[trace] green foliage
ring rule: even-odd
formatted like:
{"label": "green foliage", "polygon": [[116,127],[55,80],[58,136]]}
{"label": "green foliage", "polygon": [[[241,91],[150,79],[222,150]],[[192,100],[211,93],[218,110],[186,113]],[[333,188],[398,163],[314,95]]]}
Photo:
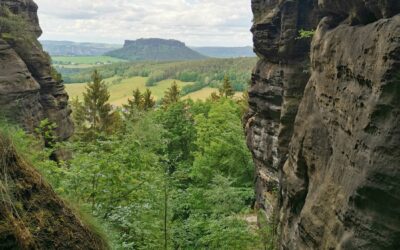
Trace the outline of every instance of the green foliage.
{"label": "green foliage", "polygon": [[152,93],[150,89],[146,89],[146,91],[143,95],[143,108],[146,112],[147,111],[155,107],[156,103],[152,95]]}
{"label": "green foliage", "polygon": [[207,85],[201,82],[195,82],[194,84],[188,85],[183,87],[181,92],[183,96],[200,90],[206,87],[207,87]]}
{"label": "green foliage", "polygon": [[[210,59],[198,61],[178,62],[144,62],[116,63],[97,67],[104,77],[108,78],[116,76],[124,78],[124,79],[137,76],[148,77],[146,82],[147,86],[153,86],[162,80],[173,79],[180,80],[185,82],[196,83],[197,88],[182,90],[184,94],[199,90],[199,86],[206,87],[204,86],[219,88],[226,74],[229,78],[232,86],[235,91],[242,91],[247,89],[247,83],[251,76],[253,66],[256,62],[257,58],[236,58],[234,59]],[[93,69],[82,68],[78,67],[74,68],[55,65],[58,70],[62,73],[66,83],[81,83],[89,81]]]}
{"label": "green foliage", "polygon": [[13,45],[18,53],[23,54],[28,53],[33,46],[41,46],[36,39],[35,34],[29,30],[30,24],[22,15],[15,14],[9,9],[6,6],[2,5],[0,7],[0,38],[4,39],[9,43]]}
{"label": "green foliage", "polygon": [[206,184],[217,174],[219,174],[233,178],[238,178],[238,183],[245,185],[249,185],[252,180],[252,172],[253,166],[250,154],[245,143],[241,121],[240,110],[235,102],[229,99],[223,99],[213,104],[207,116],[201,114],[195,117],[197,136],[196,145],[198,150],[195,154],[195,160],[193,164],[192,177]]}
{"label": "green foliage", "polygon": [[17,150],[21,155],[21,156],[25,158],[29,161],[35,164],[41,164],[44,160],[47,162],[50,155],[50,151],[46,150],[40,150],[43,146],[41,141],[36,138],[32,135],[27,134],[17,125],[10,122],[0,117],[0,132],[2,135],[12,139],[12,141]]}
{"label": "green foliage", "polygon": [[86,88],[86,92],[83,94],[84,100],[82,104],[79,103],[79,101],[75,101],[73,104],[77,113],[75,117],[77,124],[81,126],[80,131],[85,133],[84,137],[88,139],[95,138],[97,134],[105,133],[109,134],[112,133],[113,126],[115,121],[117,117],[117,114],[112,112],[112,106],[108,103],[110,96],[107,86],[102,80],[102,78],[99,73],[95,70],[92,75],[92,82],[88,84]]}
{"label": "green foliage", "polygon": [[165,144],[162,137],[164,133],[162,127],[154,122],[152,115],[148,114],[143,117],[136,123],[128,123],[129,129],[121,136],[114,136],[93,141],[74,141],[67,144],[68,149],[74,152],[74,157],[68,164],[68,168],[62,168],[63,178],[56,185],[59,193],[75,203],[82,204],[82,209],[90,212],[97,218],[108,223],[104,226],[113,236],[115,249],[160,249],[163,244],[162,236],[163,220],[162,213],[163,209],[162,196],[163,198],[164,172],[160,160],[160,156],[155,152],[161,152]]}
{"label": "green foliage", "polygon": [[[60,145],[53,145],[52,149],[43,147],[42,142],[32,135],[28,134],[16,125],[0,119],[0,136],[8,138],[18,154],[24,161],[33,166],[42,174],[41,178],[51,184],[57,193],[61,194],[65,192],[63,184],[68,173],[66,165],[62,162],[57,163],[49,158],[53,152],[54,148],[56,148]],[[105,234],[104,229],[98,222],[98,221],[88,214],[85,211],[69,200],[64,200],[66,206],[71,209],[78,217],[82,223],[90,229],[92,233],[102,239],[104,244],[105,249],[108,249],[108,242],[109,237]],[[29,213],[25,216],[32,217],[36,217],[40,220],[45,220],[46,211],[36,211],[36,214]],[[47,120],[43,120],[38,129],[46,131],[48,127],[55,127]],[[21,206],[16,202],[15,207]],[[35,227],[38,225],[26,225]],[[37,217],[39,214],[44,216]],[[29,185],[29,180],[26,185]],[[49,136],[53,136],[50,133]],[[50,221],[53,218],[49,218]]]}
{"label": "green foliage", "polygon": [[128,104],[123,106],[124,108],[124,115],[127,120],[132,121],[136,121],[140,119],[143,113],[152,109],[156,106],[156,103],[150,89],[146,89],[145,93],[142,94],[139,89],[136,89],[133,93],[133,98],[128,100]]}
{"label": "green foliage", "polygon": [[28,35],[30,34],[26,34],[26,27],[27,23],[23,17],[19,15],[17,15],[11,12],[7,7],[2,5],[1,7],[0,5],[0,35],[3,39],[10,40],[28,39],[27,35],[30,36]]}
{"label": "green foliage", "polygon": [[146,86],[151,87],[151,86],[155,86],[159,81],[164,80],[166,79],[166,75],[164,71],[160,70],[155,70],[155,71],[150,73],[146,82]]}
{"label": "green foliage", "polygon": [[36,134],[40,136],[45,142],[46,147],[53,147],[55,144],[57,140],[57,136],[55,134],[55,130],[57,127],[57,125],[56,124],[51,122],[46,118],[47,119],[42,120],[39,125],[35,130]]}
{"label": "green foliage", "polygon": [[221,98],[222,97],[226,97],[224,98],[233,97],[235,93],[235,92],[230,82],[230,80],[228,76],[225,76],[223,81],[222,85],[219,90]]}
{"label": "green foliage", "polygon": [[[278,248],[278,240],[277,227],[276,218],[268,219],[266,218],[264,214],[260,211],[258,215],[258,219],[260,227],[259,232],[259,233],[264,249],[271,250],[277,250]],[[275,217],[277,216],[272,216]]]}
{"label": "green foliage", "polygon": [[132,113],[134,109],[135,110],[139,110],[142,109],[143,103],[144,103],[143,96],[139,89],[137,87],[137,89],[133,91],[133,98],[128,100],[128,104],[126,105],[124,105],[124,107],[127,111],[128,113]]}
{"label": "green foliage", "polygon": [[295,39],[305,39],[312,38],[315,34],[315,30],[309,30],[301,29],[299,32],[299,36]]}
{"label": "green foliage", "polygon": [[126,61],[121,59],[105,56],[53,56],[52,59],[53,63],[58,66],[75,65],[80,65],[84,64],[90,66],[103,65],[114,63],[122,62]]}
{"label": "green foliage", "polygon": [[193,142],[196,136],[195,131],[193,116],[190,110],[189,102],[177,102],[172,104],[162,111],[157,113],[158,117],[158,122],[165,128],[166,132],[164,136],[167,140],[166,155],[170,163],[177,164],[184,162],[190,162],[192,158],[191,153],[193,149]]}
{"label": "green foliage", "polygon": [[163,100],[163,105],[166,107],[178,102],[180,98],[181,94],[181,92],[178,86],[175,81],[171,84],[171,86],[165,93]]}
{"label": "green foliage", "polygon": [[244,211],[248,204],[245,203],[253,197],[253,192],[252,188],[238,188],[232,186],[233,182],[225,177],[217,175],[213,178],[212,182],[203,187],[196,185],[191,185],[186,189],[177,190],[175,194],[174,201],[173,242],[177,249],[253,249],[252,247],[257,244],[257,236],[254,232],[250,231],[247,224],[240,218],[240,214]]}
{"label": "green foliage", "polygon": [[[59,194],[76,203],[81,204],[81,209],[90,213],[98,220],[111,238],[113,249],[250,249],[262,249],[261,234],[245,220],[254,198],[251,155],[245,145],[241,121],[242,109],[240,104],[230,98],[220,98],[203,102],[183,101],[179,100],[179,92],[176,85],[170,88],[166,95],[169,103],[161,109],[153,108],[145,109],[146,96],[151,96],[150,92],[135,91],[131,112],[127,110],[112,112],[125,114],[119,119],[123,124],[111,134],[94,134],[90,141],[79,136],[64,146],[73,152],[73,159],[65,163],[56,164],[44,161],[43,155],[38,165]],[[88,127],[90,120],[86,118],[91,109],[87,109],[78,99],[72,102],[74,117],[78,131],[80,126]],[[45,135],[48,123],[44,121],[42,130]],[[26,150],[32,150],[31,146],[25,145]],[[94,77],[94,82],[101,82]],[[112,120],[115,127],[116,120]]]}

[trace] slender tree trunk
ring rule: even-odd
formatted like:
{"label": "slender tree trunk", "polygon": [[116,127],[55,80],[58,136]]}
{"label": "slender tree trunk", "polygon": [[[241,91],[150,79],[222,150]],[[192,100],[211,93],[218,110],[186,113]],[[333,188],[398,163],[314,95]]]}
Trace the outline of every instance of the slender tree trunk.
{"label": "slender tree trunk", "polygon": [[94,174],[92,181],[92,207],[91,205],[92,215],[94,211],[95,201],[95,191],[96,187],[95,183],[96,181],[96,177]]}
{"label": "slender tree trunk", "polygon": [[164,198],[164,249],[167,250],[168,248],[168,236],[167,227],[168,209],[168,175],[167,168],[166,166],[165,175],[165,181],[164,196],[165,200]]}

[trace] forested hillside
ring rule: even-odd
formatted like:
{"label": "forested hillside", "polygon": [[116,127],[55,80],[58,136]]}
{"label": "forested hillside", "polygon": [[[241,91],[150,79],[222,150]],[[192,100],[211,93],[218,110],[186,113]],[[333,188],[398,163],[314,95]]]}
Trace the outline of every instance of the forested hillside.
{"label": "forested hillside", "polygon": [[[88,65],[86,61],[82,63],[88,67],[81,67],[82,64],[70,65],[64,65],[56,64],[55,67],[62,73],[64,81],[67,83],[67,89],[72,96],[80,95],[83,91],[84,85],[78,85],[75,83],[85,83],[89,81],[94,67],[100,71],[110,86],[112,96],[115,89],[130,89],[129,92],[134,89],[148,87],[159,93],[157,89],[164,89],[165,82],[175,81],[182,84],[182,94],[185,95],[196,92],[207,88],[218,89],[227,75],[235,91],[241,92],[246,90],[251,77],[252,67],[251,65],[256,62],[256,58],[238,58],[236,59],[210,59],[197,61],[183,62],[168,62],[116,63],[102,66]],[[160,97],[158,93],[156,97]]]}
{"label": "forested hillside", "polygon": [[80,209],[96,218],[97,230],[108,236],[106,239],[114,249],[259,249],[274,243],[270,226],[259,230],[254,223],[256,216],[252,209],[254,203],[253,178],[253,165],[251,156],[245,144],[241,118],[247,108],[247,98],[234,101],[232,87],[228,84],[206,101],[182,101],[179,86],[172,84],[167,90],[161,103],[157,106],[150,91],[133,93],[129,103],[121,109],[113,110],[108,101],[108,90],[99,73],[95,72],[81,102],[76,100],[72,103],[74,120],[76,127],[75,136],[68,142],[58,144],[54,132],[54,124],[44,120],[36,132],[48,142],[48,154],[57,148],[67,149],[73,156],[69,161],[57,163],[49,160],[36,145],[34,138],[16,129],[8,130],[12,137],[22,145],[20,149],[26,158],[35,164],[50,182],[58,194],[68,199],[71,204],[80,204]]}
{"label": "forested hillside", "polygon": [[93,43],[82,43],[67,41],[59,41],[41,40],[40,42],[42,45],[44,50],[52,56],[101,56],[110,51],[121,48],[122,44],[121,45],[115,44]]}

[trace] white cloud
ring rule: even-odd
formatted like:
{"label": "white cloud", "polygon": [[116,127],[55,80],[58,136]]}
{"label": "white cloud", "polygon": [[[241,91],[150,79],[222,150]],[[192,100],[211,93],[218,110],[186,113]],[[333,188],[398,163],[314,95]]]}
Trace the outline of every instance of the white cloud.
{"label": "white cloud", "polygon": [[39,18],[44,33],[41,39],[82,41],[95,42],[121,43],[126,39],[131,39],[155,37],[181,40],[192,46],[216,45],[223,46],[234,46],[251,45],[251,35],[249,31],[251,24],[251,16],[250,0],[70,0],[66,1],[44,0],[35,0],[39,7]]}

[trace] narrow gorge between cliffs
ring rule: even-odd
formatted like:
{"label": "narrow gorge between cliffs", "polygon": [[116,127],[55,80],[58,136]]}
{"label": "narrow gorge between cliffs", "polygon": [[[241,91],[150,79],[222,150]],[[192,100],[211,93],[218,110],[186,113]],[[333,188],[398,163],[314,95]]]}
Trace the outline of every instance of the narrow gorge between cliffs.
{"label": "narrow gorge between cliffs", "polygon": [[400,250],[400,0],[234,0],[230,1],[152,0],[147,1],[75,0],[55,3],[49,0],[0,0],[0,249],[151,249],[272,250],[331,250],[335,249]]}

